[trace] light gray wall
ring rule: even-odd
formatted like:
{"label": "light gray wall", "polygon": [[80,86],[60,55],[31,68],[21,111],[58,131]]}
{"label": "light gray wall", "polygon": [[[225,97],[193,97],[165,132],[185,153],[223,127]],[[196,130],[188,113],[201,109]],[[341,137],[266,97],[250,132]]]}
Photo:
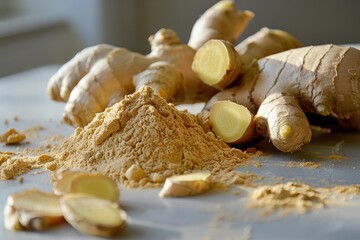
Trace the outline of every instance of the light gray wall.
{"label": "light gray wall", "polygon": [[[6,17],[0,5],[0,50],[0,76],[12,73],[44,64],[63,63],[70,59],[78,51],[88,46],[104,43],[125,47],[145,54],[149,52],[150,48],[147,42],[148,36],[163,27],[172,28],[178,33],[183,42],[187,42],[193,24],[200,15],[208,8],[217,2],[217,0],[2,0],[11,6],[13,16],[30,17],[45,24],[54,23],[52,27],[10,36],[3,35]],[[343,44],[360,42],[360,33],[359,29],[360,15],[360,0],[235,0],[238,9],[250,10],[255,13],[255,17],[238,41],[264,27],[278,28],[288,31],[300,39],[304,45],[331,43]]]}

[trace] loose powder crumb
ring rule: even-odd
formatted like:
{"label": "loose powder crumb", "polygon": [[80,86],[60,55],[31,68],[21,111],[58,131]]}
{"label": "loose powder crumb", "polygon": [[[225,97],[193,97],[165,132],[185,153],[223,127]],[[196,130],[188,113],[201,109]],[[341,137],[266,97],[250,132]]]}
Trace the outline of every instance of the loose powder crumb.
{"label": "loose powder crumb", "polygon": [[26,138],[25,135],[18,132],[13,128],[11,128],[4,133],[0,135],[0,142],[4,143],[7,145],[12,145],[17,144],[21,142]]}
{"label": "loose powder crumb", "polygon": [[114,179],[129,187],[157,187],[161,186],[166,177],[177,174],[182,174],[200,170],[209,170],[212,174],[214,180],[231,182],[231,175],[225,174],[232,171],[234,167],[246,164],[247,160],[251,155],[230,147],[225,143],[215,137],[213,133],[206,133],[200,125],[195,116],[184,111],[180,111],[157,95],[148,87],[144,87],[140,91],[128,96],[122,101],[100,113],[84,128],[77,128],[72,135],[61,144],[55,147],[52,151],[59,164],[63,167],[82,169],[88,171],[96,171],[109,176]]}
{"label": "loose powder crumb", "polygon": [[300,162],[300,166],[302,167],[309,168],[313,168],[315,169],[320,167],[320,164],[318,163],[306,161],[302,161],[304,162]]}
{"label": "loose powder crumb", "polygon": [[286,164],[283,166],[290,168],[302,167],[303,168],[314,168],[312,169],[320,168],[320,164],[315,162],[305,161],[299,162],[291,161]]}

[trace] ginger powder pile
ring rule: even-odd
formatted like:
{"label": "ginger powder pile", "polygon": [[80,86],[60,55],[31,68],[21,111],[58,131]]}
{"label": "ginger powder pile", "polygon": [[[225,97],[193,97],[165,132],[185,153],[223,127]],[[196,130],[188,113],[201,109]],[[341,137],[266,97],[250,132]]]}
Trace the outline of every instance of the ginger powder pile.
{"label": "ginger powder pile", "polygon": [[198,123],[196,116],[179,110],[154,93],[149,87],[145,87],[120,102],[100,113],[84,128],[77,128],[71,136],[53,150],[61,166],[65,167],[82,169],[88,171],[96,171],[105,174],[129,187],[160,187],[166,178],[175,174],[181,174],[201,170],[209,170],[217,180],[229,180],[224,178],[232,176],[231,172],[234,167],[244,164],[249,156],[242,151],[230,147],[225,143],[218,139],[211,133],[206,133]]}

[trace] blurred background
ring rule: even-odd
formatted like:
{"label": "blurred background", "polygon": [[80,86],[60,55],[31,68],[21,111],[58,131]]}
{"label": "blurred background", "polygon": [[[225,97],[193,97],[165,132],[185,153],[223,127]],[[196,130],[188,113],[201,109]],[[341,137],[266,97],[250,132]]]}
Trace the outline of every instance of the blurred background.
{"label": "blurred background", "polygon": [[[101,43],[105,43],[123,47],[145,54],[150,51],[147,41],[149,35],[164,27],[171,28],[178,33],[183,42],[187,42],[189,37],[192,26],[200,14],[217,2],[217,0],[86,0],[0,0],[0,76],[4,76],[47,64],[63,64],[85,47]],[[304,45],[312,45],[328,43],[343,44],[360,43],[359,25],[360,21],[360,1],[356,0],[260,0],[235,0],[238,9],[249,10],[255,12],[255,17],[239,40],[240,41],[264,26],[286,30],[301,40]]]}

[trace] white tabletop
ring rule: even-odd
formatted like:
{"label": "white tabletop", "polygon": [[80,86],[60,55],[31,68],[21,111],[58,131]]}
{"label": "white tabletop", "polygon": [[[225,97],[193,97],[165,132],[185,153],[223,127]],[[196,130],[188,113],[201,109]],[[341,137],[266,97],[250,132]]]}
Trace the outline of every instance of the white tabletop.
{"label": "white tabletop", "polygon": [[[338,206],[333,206],[301,215],[291,215],[278,219],[256,217],[254,211],[246,208],[243,195],[234,196],[231,190],[227,192],[218,192],[195,197],[171,199],[161,199],[157,196],[159,189],[122,189],[120,203],[129,215],[129,223],[118,239],[246,239],[335,239],[360,239],[360,197],[355,197],[350,205]],[[239,171],[250,171],[266,177],[284,177],[284,181],[294,179],[317,186],[322,186],[326,184],[360,184],[360,151],[359,147],[360,135],[355,133],[324,134],[317,136],[302,151],[292,154],[280,153],[266,143],[260,143],[258,147],[266,152],[265,156],[257,159],[262,166],[258,168],[251,166],[239,168]],[[64,104],[51,101],[46,94],[46,85],[50,76],[57,70],[59,66],[46,66],[0,79],[0,133],[11,127],[21,130],[37,125],[45,127],[41,134],[45,136],[53,134],[70,135],[73,128],[60,123]],[[0,219],[0,239],[8,240],[77,239],[99,239],[94,237],[84,236],[67,225],[63,225],[45,232],[12,232],[5,230],[1,214]],[[52,190],[48,172],[39,175],[25,174],[23,184],[16,181],[0,181],[0,209],[3,209],[7,196],[14,192],[33,187],[48,191]],[[313,161],[321,164],[320,168],[315,169],[305,168],[291,168],[283,166],[289,161]],[[335,152],[344,156],[343,161],[336,161],[327,157]],[[16,152],[16,147],[7,147],[0,145],[0,151],[8,150]],[[35,146],[40,143],[36,141],[30,141],[30,146]],[[3,122],[4,118],[8,120],[7,126]],[[19,121],[12,120],[15,115]]]}

